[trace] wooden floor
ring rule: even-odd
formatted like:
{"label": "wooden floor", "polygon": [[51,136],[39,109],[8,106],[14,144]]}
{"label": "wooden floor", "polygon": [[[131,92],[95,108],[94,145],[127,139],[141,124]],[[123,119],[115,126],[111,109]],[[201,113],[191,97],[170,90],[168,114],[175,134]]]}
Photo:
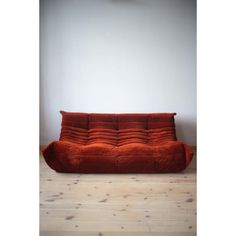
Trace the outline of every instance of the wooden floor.
{"label": "wooden floor", "polygon": [[46,164],[42,158],[40,158],[41,173],[40,194],[40,236],[72,236],[79,235],[86,236],[91,235],[104,236],[111,235],[118,236],[122,235],[137,236],[145,235],[178,236],[191,236],[196,235],[196,170],[195,158],[188,169],[182,173],[176,174],[63,174],[52,171]]}

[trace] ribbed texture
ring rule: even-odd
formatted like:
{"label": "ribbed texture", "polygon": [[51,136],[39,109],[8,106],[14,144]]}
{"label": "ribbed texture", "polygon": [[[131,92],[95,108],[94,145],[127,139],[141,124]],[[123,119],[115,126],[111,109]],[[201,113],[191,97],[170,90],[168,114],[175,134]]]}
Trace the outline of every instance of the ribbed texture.
{"label": "ribbed texture", "polygon": [[109,144],[115,146],[120,146],[128,144],[137,143],[155,145],[164,143],[168,141],[176,141],[174,118],[175,113],[133,114],[97,114],[77,113],[61,112],[63,116],[61,133],[60,137],[60,141],[68,141],[83,145],[87,145],[99,143]]}
{"label": "ribbed texture", "polygon": [[42,152],[46,161],[51,168],[59,172],[88,173],[156,173],[179,172],[186,168],[192,160],[193,154],[189,147],[176,139],[174,117],[175,113],[130,114],[95,114],[79,113],[61,112],[62,116],[61,132],[59,141],[55,141],[48,145]]}
{"label": "ribbed texture", "polygon": [[169,141],[174,141],[176,140],[175,129],[176,128],[171,127],[168,127],[164,128],[152,129],[148,131],[148,143],[152,145],[159,145]]}

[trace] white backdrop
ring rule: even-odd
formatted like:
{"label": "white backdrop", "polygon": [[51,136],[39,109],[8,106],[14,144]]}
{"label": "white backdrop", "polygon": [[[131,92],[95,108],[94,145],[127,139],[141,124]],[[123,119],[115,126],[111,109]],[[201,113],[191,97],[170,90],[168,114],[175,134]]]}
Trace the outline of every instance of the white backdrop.
{"label": "white backdrop", "polygon": [[63,0],[41,0],[40,29],[40,143],[45,144],[59,137],[61,117],[58,110],[89,112],[114,113],[131,112],[177,112],[176,121],[178,138],[190,145],[196,145],[196,17],[195,0]]}

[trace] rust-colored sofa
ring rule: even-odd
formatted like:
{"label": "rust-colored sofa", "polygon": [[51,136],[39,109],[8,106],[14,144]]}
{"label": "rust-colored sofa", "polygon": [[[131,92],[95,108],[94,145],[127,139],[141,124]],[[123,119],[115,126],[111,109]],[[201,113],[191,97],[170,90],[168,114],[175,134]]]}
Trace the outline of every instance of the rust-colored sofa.
{"label": "rust-colored sofa", "polygon": [[193,157],[193,153],[190,147],[176,139],[175,126],[174,119],[175,113],[125,114],[107,114],[85,113],[77,113],[61,111],[62,117],[62,127],[59,141],[54,141],[41,151],[48,165],[57,172],[84,173],[156,173],[179,172],[185,169],[189,164]]}

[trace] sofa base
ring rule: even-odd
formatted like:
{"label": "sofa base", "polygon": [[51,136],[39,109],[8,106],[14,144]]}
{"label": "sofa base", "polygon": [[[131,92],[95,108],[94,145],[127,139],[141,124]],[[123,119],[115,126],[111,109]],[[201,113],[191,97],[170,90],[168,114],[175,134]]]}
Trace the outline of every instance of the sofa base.
{"label": "sofa base", "polygon": [[71,142],[61,141],[54,141],[42,150],[43,155],[47,164],[55,171],[63,173],[175,173],[183,171],[188,166],[191,161],[193,156],[193,152],[189,146],[178,141],[171,141],[159,146],[153,146],[142,144],[132,144],[124,145],[121,147],[115,147],[110,145],[98,144],[83,146],[81,146]]}

